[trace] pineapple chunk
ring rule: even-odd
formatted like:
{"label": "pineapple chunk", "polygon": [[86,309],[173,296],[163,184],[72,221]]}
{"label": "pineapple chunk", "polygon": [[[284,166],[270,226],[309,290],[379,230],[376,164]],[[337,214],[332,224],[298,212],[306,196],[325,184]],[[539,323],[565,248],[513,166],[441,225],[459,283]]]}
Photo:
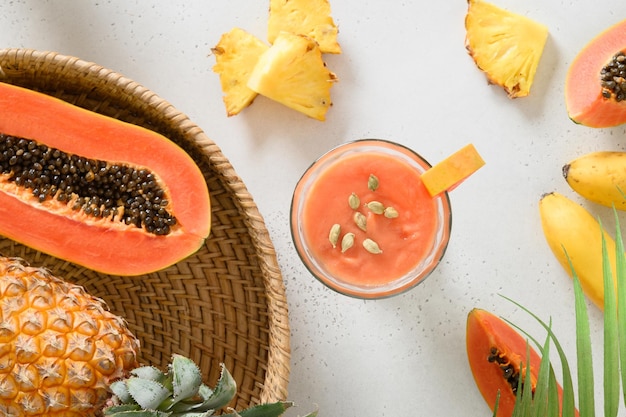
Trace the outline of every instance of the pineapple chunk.
{"label": "pineapple chunk", "polygon": [[328,0],[270,0],[270,11],[268,25],[268,40],[272,45],[282,31],[306,35],[314,39],[319,45],[322,53],[330,53],[337,54],[341,53],[341,48],[337,41],[338,29],[331,16],[331,8]]}
{"label": "pineapple chunk", "polygon": [[216,58],[216,63],[212,70],[219,74],[222,90],[224,94],[223,99],[229,117],[237,114],[252,103],[257,96],[256,92],[247,87],[247,81],[259,57],[270,47],[254,36],[239,28],[234,28],[230,31],[223,34],[219,42],[212,50]]}
{"label": "pineapple chunk", "polygon": [[548,28],[524,16],[513,13],[481,0],[469,0],[467,14],[465,19],[466,33],[465,45],[479,69],[485,73],[489,81],[504,88],[510,98],[524,97],[528,95],[548,36]]}
{"label": "pineapple chunk", "polygon": [[322,53],[317,43],[309,37],[286,32],[281,32],[272,45],[259,59],[248,80],[248,87],[254,91],[320,121],[325,120],[325,115],[331,104],[330,90],[336,79],[335,74],[327,69],[322,59]]}

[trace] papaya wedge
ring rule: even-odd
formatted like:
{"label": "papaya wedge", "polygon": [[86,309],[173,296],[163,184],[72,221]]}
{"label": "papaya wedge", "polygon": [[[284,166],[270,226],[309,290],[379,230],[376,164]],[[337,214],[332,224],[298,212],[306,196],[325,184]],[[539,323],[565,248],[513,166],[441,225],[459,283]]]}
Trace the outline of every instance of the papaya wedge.
{"label": "papaya wedge", "polygon": [[192,158],[176,144],[156,132],[83,109],[53,97],[5,83],[0,83],[0,235],[4,236],[45,253],[103,273],[125,275],[140,275],[159,270],[171,265],[195,252],[209,235],[211,224],[209,191],[204,176]]}
{"label": "papaya wedge", "polygon": [[626,20],[622,20],[597,35],[582,48],[570,65],[565,80],[565,101],[567,112],[571,120],[578,124],[595,128],[612,127],[626,123],[626,71],[623,64],[626,60]]}
{"label": "papaya wedge", "polygon": [[[541,360],[540,356],[514,328],[500,318],[483,309],[473,308],[468,315],[466,326],[466,347],[469,365],[477,386],[488,406],[493,412],[499,392],[497,417],[511,417],[515,405],[517,390],[521,389],[523,381],[522,375],[526,375],[527,347],[530,353],[530,381],[533,393],[536,386]],[[562,403],[562,386],[557,387],[559,398]]]}

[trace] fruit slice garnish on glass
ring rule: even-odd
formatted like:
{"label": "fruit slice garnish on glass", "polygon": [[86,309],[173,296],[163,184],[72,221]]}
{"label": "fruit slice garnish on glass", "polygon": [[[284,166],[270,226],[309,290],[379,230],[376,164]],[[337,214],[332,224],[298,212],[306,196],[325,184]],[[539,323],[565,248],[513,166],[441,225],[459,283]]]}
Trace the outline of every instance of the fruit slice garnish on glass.
{"label": "fruit slice garnish on glass", "polygon": [[485,162],[476,149],[473,144],[468,144],[432,167],[422,174],[421,179],[431,196],[435,196],[445,191],[450,192],[471,175],[483,166]]}

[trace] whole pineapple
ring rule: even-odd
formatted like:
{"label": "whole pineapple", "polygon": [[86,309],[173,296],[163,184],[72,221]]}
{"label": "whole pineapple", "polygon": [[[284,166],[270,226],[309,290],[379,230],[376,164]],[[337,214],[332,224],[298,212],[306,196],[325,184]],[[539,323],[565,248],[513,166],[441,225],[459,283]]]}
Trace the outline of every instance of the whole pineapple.
{"label": "whole pineapple", "polygon": [[137,366],[138,341],[127,328],[123,320],[108,311],[103,301],[86,293],[83,288],[54,277],[48,270],[27,266],[21,259],[0,257],[0,415],[6,417],[37,416],[82,417],[95,415],[110,396],[109,383],[126,375],[126,371]]}

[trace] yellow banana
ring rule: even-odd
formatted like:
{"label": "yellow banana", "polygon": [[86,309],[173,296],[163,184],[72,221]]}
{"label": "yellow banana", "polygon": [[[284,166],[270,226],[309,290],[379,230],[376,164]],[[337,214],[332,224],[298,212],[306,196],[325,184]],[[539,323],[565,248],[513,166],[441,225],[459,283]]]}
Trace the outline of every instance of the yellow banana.
{"label": "yellow banana", "polygon": [[[602,257],[602,228],[600,224],[585,208],[561,194],[553,192],[542,196],[539,206],[542,227],[549,246],[563,268],[572,276],[572,267],[579,278],[583,291],[592,302],[602,310],[604,305],[604,289]],[[614,278],[616,261],[615,250],[615,241],[605,230],[604,235]],[[568,261],[568,256],[572,265]]]}
{"label": "yellow banana", "polygon": [[626,210],[626,197],[622,192],[626,193],[626,152],[608,151],[599,151],[584,155],[563,166],[563,175],[571,188],[583,197],[591,201],[610,207],[614,206],[620,210]]}

